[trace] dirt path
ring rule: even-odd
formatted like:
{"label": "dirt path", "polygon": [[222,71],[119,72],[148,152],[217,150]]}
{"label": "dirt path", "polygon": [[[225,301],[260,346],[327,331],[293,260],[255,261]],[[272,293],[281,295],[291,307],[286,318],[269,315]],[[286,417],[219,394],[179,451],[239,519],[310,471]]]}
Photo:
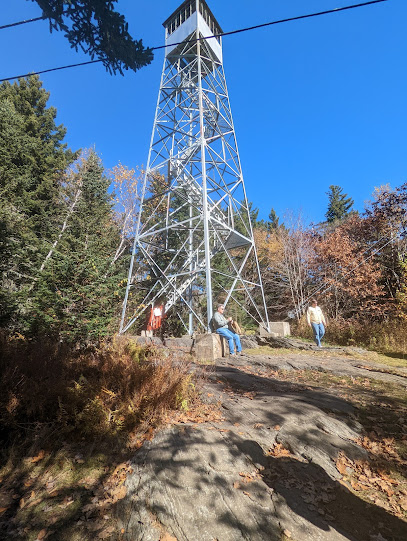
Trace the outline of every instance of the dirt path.
{"label": "dirt path", "polygon": [[318,355],[293,353],[269,356],[249,355],[219,360],[216,366],[208,368],[203,395],[208,402],[219,403],[222,416],[217,422],[178,424],[161,431],[134,456],[132,475],[127,480],[128,496],[120,507],[121,525],[126,540],[139,541],[177,540],[182,541],[294,540],[298,541],[341,540],[370,541],[405,541],[407,537],[407,523],[374,503],[366,503],[347,487],[336,464],[342,452],[351,460],[367,459],[367,451],[356,443],[363,433],[363,427],[356,419],[353,405],[329,389],[305,386],[290,378],[283,380],[272,372],[276,370],[308,370],[332,373],[353,378],[362,377],[407,386],[407,375],[402,371],[397,375],[379,372],[390,368],[337,355],[333,350]]}

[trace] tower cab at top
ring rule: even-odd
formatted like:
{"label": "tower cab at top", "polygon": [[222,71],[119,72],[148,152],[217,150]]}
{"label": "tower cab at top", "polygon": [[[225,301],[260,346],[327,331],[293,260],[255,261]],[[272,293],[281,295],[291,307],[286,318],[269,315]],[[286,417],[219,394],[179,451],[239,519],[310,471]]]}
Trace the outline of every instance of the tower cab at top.
{"label": "tower cab at top", "polygon": [[171,56],[179,46],[178,44],[194,38],[193,34],[198,33],[199,37],[210,38],[206,40],[219,61],[222,62],[222,44],[220,34],[222,34],[222,29],[207,4],[205,0],[185,0],[163,24],[166,34],[166,57]]}

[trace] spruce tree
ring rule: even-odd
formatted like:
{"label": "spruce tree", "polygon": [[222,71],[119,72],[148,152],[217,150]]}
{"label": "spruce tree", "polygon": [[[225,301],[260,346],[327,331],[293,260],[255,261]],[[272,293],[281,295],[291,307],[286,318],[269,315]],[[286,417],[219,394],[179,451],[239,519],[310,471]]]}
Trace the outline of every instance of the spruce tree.
{"label": "spruce tree", "polygon": [[343,193],[343,189],[339,186],[334,185],[330,185],[327,193],[329,201],[328,209],[325,215],[328,223],[332,223],[336,221],[341,220],[349,214],[352,207],[354,203],[354,200]]}
{"label": "spruce tree", "polygon": [[0,326],[18,327],[16,320],[23,316],[29,308],[29,292],[37,279],[39,266],[48,249],[49,241],[54,235],[58,222],[62,201],[60,195],[60,178],[62,173],[74,159],[74,155],[63,142],[66,130],[62,125],[56,126],[56,108],[46,106],[50,94],[42,88],[42,84],[37,76],[32,76],[12,84],[6,82],[0,85],[0,247],[3,254],[0,261],[1,271],[1,301]]}
{"label": "spruce tree", "polygon": [[70,216],[68,226],[51,257],[47,261],[36,285],[35,296],[35,316],[32,320],[31,332],[50,332],[69,341],[84,342],[95,341],[104,335],[117,330],[118,323],[116,317],[120,309],[120,301],[118,287],[121,280],[125,279],[128,266],[128,259],[122,258],[112,264],[113,258],[120,240],[119,230],[114,220],[113,205],[113,195],[108,192],[110,182],[104,174],[103,165],[95,152],[91,151],[88,156],[84,156],[80,162],[76,174],[69,177],[74,186],[67,184],[66,189],[67,198],[71,200],[79,194],[75,210]]}
{"label": "spruce tree", "polygon": [[267,230],[270,232],[274,232],[280,229],[285,229],[285,228],[284,224],[280,223],[280,219],[277,214],[273,207],[271,210],[268,219],[267,226]]}

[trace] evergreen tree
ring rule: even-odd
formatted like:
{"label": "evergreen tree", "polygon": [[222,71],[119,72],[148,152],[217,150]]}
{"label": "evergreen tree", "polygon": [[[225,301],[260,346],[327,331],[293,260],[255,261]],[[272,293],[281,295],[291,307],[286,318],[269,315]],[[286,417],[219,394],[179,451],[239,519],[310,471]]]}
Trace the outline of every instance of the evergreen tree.
{"label": "evergreen tree", "polygon": [[128,259],[122,258],[112,264],[113,258],[120,241],[120,232],[114,220],[113,209],[113,195],[108,193],[109,181],[105,175],[101,161],[93,150],[80,160],[76,173],[69,177],[70,181],[65,188],[67,202],[76,197],[77,204],[69,219],[69,224],[50,258],[46,262],[35,287],[33,317],[31,323],[31,332],[50,332],[71,341],[89,342],[117,329],[117,317],[120,306],[118,287],[120,281],[126,278]]}
{"label": "evergreen tree", "polygon": [[282,228],[285,229],[285,228],[284,224],[280,224],[280,219],[274,209],[272,207],[268,218],[267,226],[267,230],[270,232],[274,232]]}
{"label": "evergreen tree", "polygon": [[0,325],[10,325],[15,317],[27,310],[27,298],[28,292],[36,280],[40,263],[48,250],[49,239],[54,236],[63,202],[60,196],[60,179],[62,173],[74,159],[74,155],[63,142],[66,130],[63,126],[57,126],[55,122],[56,110],[52,107],[47,108],[49,93],[42,88],[42,84],[37,76],[32,76],[26,79],[21,79],[12,85],[6,82],[0,85],[0,245],[2,256],[0,261],[1,275],[1,302]]}
{"label": "evergreen tree", "polygon": [[344,218],[349,214],[352,207],[354,203],[354,200],[343,193],[343,189],[339,186],[334,185],[330,185],[327,193],[329,201],[328,209],[325,215],[328,223],[332,223],[338,220],[342,220]]}

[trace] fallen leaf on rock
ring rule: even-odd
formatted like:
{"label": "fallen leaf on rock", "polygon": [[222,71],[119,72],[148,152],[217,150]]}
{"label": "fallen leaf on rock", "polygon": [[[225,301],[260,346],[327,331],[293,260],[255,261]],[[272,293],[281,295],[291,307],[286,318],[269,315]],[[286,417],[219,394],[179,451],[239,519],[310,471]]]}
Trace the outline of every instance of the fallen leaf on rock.
{"label": "fallen leaf on rock", "polygon": [[274,428],[274,430],[278,431],[282,428],[281,427],[280,425],[276,425],[272,428]]}
{"label": "fallen leaf on rock", "polygon": [[253,476],[249,473],[243,472],[239,472],[239,474],[242,478],[244,483],[249,483],[253,481]]}
{"label": "fallen leaf on rock", "polygon": [[288,529],[285,529],[283,532],[283,533],[287,538],[291,538],[292,536],[291,530],[290,532]]}
{"label": "fallen leaf on rock", "polygon": [[241,485],[240,484],[240,483],[236,481],[236,482],[233,483],[233,487],[236,489],[239,489]]}
{"label": "fallen leaf on rock", "polygon": [[127,492],[127,489],[123,484],[119,489],[113,492],[113,497],[118,500],[122,499],[126,496]]}
{"label": "fallen leaf on rock", "polygon": [[45,529],[43,529],[38,533],[37,538],[39,540],[40,540],[44,539],[47,534],[47,530]]}
{"label": "fallen leaf on rock", "polygon": [[344,475],[346,474],[347,462],[346,458],[344,456],[340,456],[337,460],[336,462],[336,466],[340,474]]}
{"label": "fallen leaf on rock", "polygon": [[59,503],[59,507],[64,508],[65,508],[71,505],[74,501],[73,497],[65,497],[63,501],[60,505]]}
{"label": "fallen leaf on rock", "polygon": [[290,456],[291,454],[292,453],[288,449],[284,448],[283,444],[279,443],[278,444],[274,444],[274,446],[270,449],[268,454],[271,456],[278,457]]}
{"label": "fallen leaf on rock", "polygon": [[4,513],[6,510],[7,512],[8,507],[3,507],[1,508],[0,509],[0,515]]}
{"label": "fallen leaf on rock", "polygon": [[351,485],[354,490],[359,491],[361,490],[361,486],[356,482],[353,480],[351,480]]}
{"label": "fallen leaf on rock", "polygon": [[126,463],[122,463],[117,466],[112,474],[112,476],[114,476],[118,474],[120,471],[120,474],[122,470],[127,471],[127,470],[129,467],[130,466]]}
{"label": "fallen leaf on rock", "polygon": [[40,450],[38,455],[35,458],[34,456],[31,460],[31,463],[36,463],[43,459],[45,456],[45,452],[44,450]]}
{"label": "fallen leaf on rock", "polygon": [[149,428],[145,434],[144,436],[147,441],[151,441],[153,439],[154,435],[154,429],[153,427],[149,427]]}
{"label": "fallen leaf on rock", "polygon": [[30,508],[40,504],[43,500],[40,498],[36,498],[38,499],[33,500],[29,503],[27,507]]}

